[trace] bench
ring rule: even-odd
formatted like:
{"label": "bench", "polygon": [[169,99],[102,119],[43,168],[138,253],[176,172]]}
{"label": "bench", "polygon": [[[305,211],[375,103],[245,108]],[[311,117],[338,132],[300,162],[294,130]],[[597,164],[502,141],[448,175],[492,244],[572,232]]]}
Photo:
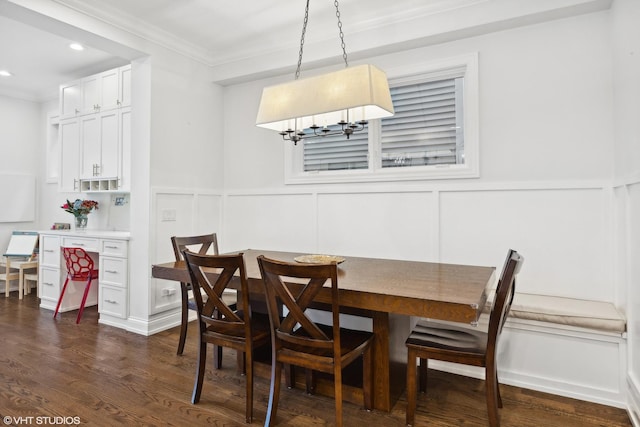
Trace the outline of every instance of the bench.
{"label": "bench", "polygon": [[[600,331],[621,334],[626,333],[626,318],[612,303],[555,296],[520,293],[516,292],[509,315],[509,317],[583,328]],[[489,313],[494,294],[494,290],[490,292],[484,312]]]}

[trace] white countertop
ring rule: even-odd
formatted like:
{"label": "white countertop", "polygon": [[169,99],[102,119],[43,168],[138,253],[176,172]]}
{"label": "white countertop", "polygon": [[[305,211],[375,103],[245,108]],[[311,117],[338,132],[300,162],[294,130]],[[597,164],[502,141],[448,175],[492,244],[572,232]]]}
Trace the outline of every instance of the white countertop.
{"label": "white countertop", "polygon": [[79,230],[71,229],[69,230],[41,230],[37,232],[41,234],[64,236],[71,236],[93,238],[110,239],[117,239],[130,240],[130,231],[119,231],[107,230],[93,229]]}

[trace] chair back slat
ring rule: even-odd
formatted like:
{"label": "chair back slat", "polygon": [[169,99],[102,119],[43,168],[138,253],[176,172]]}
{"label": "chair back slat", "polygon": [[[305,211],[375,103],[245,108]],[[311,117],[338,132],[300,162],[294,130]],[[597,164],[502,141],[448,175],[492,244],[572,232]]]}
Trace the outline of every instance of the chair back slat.
{"label": "chair back slat", "polygon": [[517,251],[510,249],[505,261],[500,279],[498,283],[491,311],[489,323],[487,353],[491,352],[495,354],[497,341],[510,310],[515,292],[516,278],[522,266],[524,259]]}
{"label": "chair back slat", "polygon": [[[337,264],[292,264],[270,259],[259,255],[258,260],[267,298],[267,305],[272,323],[273,332],[278,341],[278,346],[286,347],[290,345],[329,349],[334,348],[339,348],[339,309],[337,281]],[[330,338],[305,312],[328,281],[331,285],[333,322],[333,333]],[[287,309],[287,313],[282,320],[279,315],[279,302]],[[287,279],[293,284],[288,286]]]}
{"label": "chair back slat", "polygon": [[62,253],[65,261],[68,274],[75,280],[84,280],[90,276],[94,271],[94,261],[83,248],[75,247],[62,247]]}
{"label": "chair back slat", "polygon": [[[245,334],[249,325],[251,310],[248,295],[248,289],[245,266],[242,253],[233,255],[202,255],[184,250],[183,255],[188,267],[199,319],[209,330],[227,335],[232,334]],[[225,290],[235,278],[236,271],[239,275],[242,300],[242,315],[235,311],[221,298]],[[213,277],[215,281],[211,281]]]}
{"label": "chair back slat", "polygon": [[218,245],[216,233],[196,236],[189,236],[179,237],[175,236],[171,237],[172,244],[176,261],[182,260],[183,256],[182,252],[186,249],[201,255],[204,255],[210,252],[214,255],[218,255]]}

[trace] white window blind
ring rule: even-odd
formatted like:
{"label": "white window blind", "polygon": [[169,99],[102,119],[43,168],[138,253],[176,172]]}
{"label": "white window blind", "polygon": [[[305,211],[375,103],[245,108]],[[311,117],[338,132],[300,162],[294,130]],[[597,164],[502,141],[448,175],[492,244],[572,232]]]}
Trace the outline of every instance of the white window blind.
{"label": "white window blind", "polygon": [[393,117],[370,121],[366,129],[351,136],[348,140],[342,135],[304,139],[296,145],[288,144],[285,149],[285,184],[367,182],[390,182],[394,181],[463,178],[475,178],[479,176],[479,131],[478,56],[476,52],[432,62],[417,63],[388,70],[390,90],[395,112]]}
{"label": "white window blind", "polygon": [[[335,135],[305,139],[303,140],[304,148],[304,171],[324,171],[333,170],[368,169],[368,130],[366,127],[363,131],[353,133],[348,140],[345,135]],[[340,129],[336,124],[335,129]],[[329,128],[334,130],[334,126]]]}
{"label": "white window blind", "polygon": [[407,84],[390,87],[395,111],[395,116],[382,119],[381,144],[382,168],[464,163],[464,135],[462,127],[462,105],[463,77]]}

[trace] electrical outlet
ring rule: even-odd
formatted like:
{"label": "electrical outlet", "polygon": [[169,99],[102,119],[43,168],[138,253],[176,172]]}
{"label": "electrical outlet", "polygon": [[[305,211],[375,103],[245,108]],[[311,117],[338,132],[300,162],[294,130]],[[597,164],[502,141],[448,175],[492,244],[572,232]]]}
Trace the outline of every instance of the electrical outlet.
{"label": "electrical outlet", "polygon": [[161,212],[161,221],[165,222],[170,221],[176,221],[177,213],[175,209],[162,209]]}
{"label": "electrical outlet", "polygon": [[161,291],[161,296],[166,297],[172,296],[175,295],[176,291],[174,288],[163,288]]}

